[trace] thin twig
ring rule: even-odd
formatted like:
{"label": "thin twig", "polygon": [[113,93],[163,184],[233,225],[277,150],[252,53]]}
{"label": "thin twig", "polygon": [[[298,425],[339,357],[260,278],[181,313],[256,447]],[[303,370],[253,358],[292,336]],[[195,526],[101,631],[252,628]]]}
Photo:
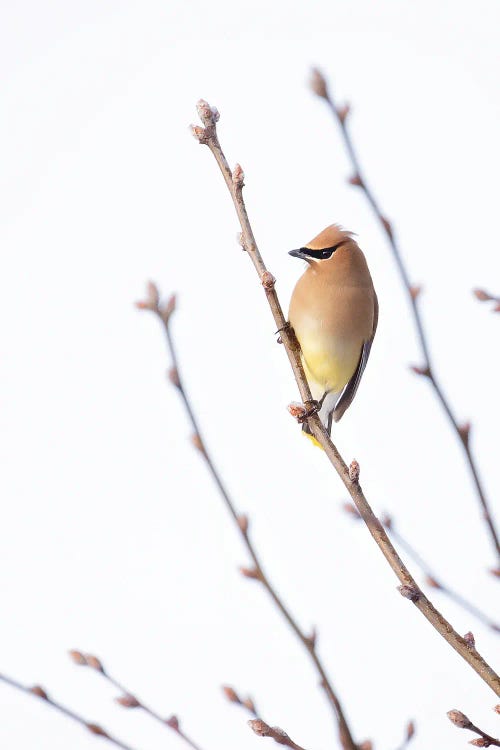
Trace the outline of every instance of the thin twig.
{"label": "thin twig", "polygon": [[405,750],[415,735],[415,726],[414,722],[410,720],[406,726],[406,730],[404,740],[398,748],[398,750]]}
{"label": "thin twig", "polygon": [[258,718],[258,713],[253,699],[249,696],[245,698],[241,698],[234,688],[226,685],[221,688],[226,698],[229,702],[233,703],[242,707],[255,718]]}
{"label": "thin twig", "polygon": [[471,745],[479,747],[486,747],[495,746],[500,747],[500,740],[491,736],[473,724],[467,716],[460,711],[456,710],[451,710],[447,712],[447,716],[453,724],[459,728],[470,730],[479,735],[479,737],[470,742]]}
{"label": "thin twig", "polygon": [[92,722],[89,722],[77,713],[49,697],[44,688],[37,685],[30,687],[22,684],[10,677],[0,673],[0,680],[16,689],[29,695],[35,696],[49,705],[63,715],[69,718],[83,727],[95,735],[107,740],[111,744],[124,750],[134,750],[131,746],[112,736],[99,725]]}
{"label": "thin twig", "polygon": [[[396,528],[392,517],[387,514],[381,517],[381,522],[389,534],[414,562],[418,565],[425,577],[427,585],[441,592],[457,605],[466,611],[495,632],[500,634],[500,625],[495,622],[474,604],[459,593],[443,583],[441,578],[436,575],[428,564],[416,550]],[[354,505],[346,502],[343,506],[344,509],[353,519],[360,520],[360,517]]]}
{"label": "thin twig", "polygon": [[292,748],[292,750],[305,750],[302,747],[292,740],[286,732],[279,727],[272,727],[262,720],[257,718],[248,721],[248,724],[254,733],[261,737],[269,737],[279,744]]}
{"label": "thin twig", "polygon": [[107,672],[103,665],[102,661],[96,656],[72,649],[69,653],[71,658],[77,665],[89,667],[98,673],[109,683],[119,690],[121,694],[116,698],[116,702],[125,708],[138,708],[163,725],[167,726],[183,739],[186,744],[193,750],[201,750],[200,746],[198,745],[188,736],[181,730],[179,719],[175,715],[165,718],[145,704],[133,693]]}
{"label": "thin twig", "polygon": [[[230,514],[237,526],[245,546],[253,562],[253,568],[241,568],[241,573],[246,577],[259,581],[264,587],[288,624],[306,650],[317,671],[320,681],[337,720],[341,744],[344,750],[356,750],[356,745],[337,694],[316,651],[316,641],[315,634],[309,635],[302,631],[294,617],[284,603],[265,572],[255,547],[249,536],[249,521],[247,516],[239,514],[218,472],[202,438],[200,428],[182,381],[175,347],[170,327],[171,315],[175,308],[175,298],[171,297],[165,306],[160,306],[158,290],[151,282],[148,286],[148,295],[146,300],[136,304],[141,309],[147,309],[155,313],[162,322],[166,335],[169,352],[172,364],[169,374],[170,381],[177,388],[194,431],[192,442],[201,454]],[[283,335],[288,334],[284,330]]]}
{"label": "thin twig", "polygon": [[354,460],[348,468],[315,412],[311,414],[310,405],[314,404],[304,372],[299,349],[291,328],[284,316],[275,289],[275,279],[268,271],[258,250],[248,218],[242,194],[243,182],[243,171],[238,164],[232,173],[218,141],[216,126],[219,113],[202,100],[198,104],[198,111],[204,127],[192,126],[193,134],[200,143],[208,145],[220,168],[238,214],[242,231],[242,241],[255,267],[265,291],[277,327],[281,332],[281,338],[290,361],[304,406],[302,419],[306,419],[312,434],[321,445],[352,498],[360,515],[390,566],[402,584],[400,588],[401,594],[412,601],[431,624],[493,690],[496,694],[500,694],[500,678],[475,649],[471,648],[465,639],[456,632],[420,589],[396,551],[380,522],[373,512],[364,495],[359,482],[359,465]]}
{"label": "thin twig", "polygon": [[323,76],[318,70],[314,70],[311,83],[311,87],[316,94],[325,100],[340,128],[346,150],[352,165],[353,173],[349,182],[361,188],[377,219],[380,223],[387,238],[403,284],[407,294],[423,357],[423,366],[411,367],[415,373],[427,377],[462,446],[482,510],[482,514],[488,528],[499,561],[500,559],[500,542],[476,463],[470,447],[470,424],[460,425],[443,390],[436,377],[418,304],[420,288],[411,284],[392,226],[381,210],[373,194],[366,181],[347,126],[349,106],[338,107]]}

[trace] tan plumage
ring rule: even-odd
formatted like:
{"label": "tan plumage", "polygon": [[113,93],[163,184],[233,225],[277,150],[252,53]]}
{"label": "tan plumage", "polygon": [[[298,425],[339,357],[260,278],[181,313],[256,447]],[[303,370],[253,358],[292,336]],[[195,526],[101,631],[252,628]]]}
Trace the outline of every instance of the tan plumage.
{"label": "tan plumage", "polygon": [[337,225],[330,225],[305,246],[289,254],[308,261],[308,267],[295,286],[290,302],[289,319],[301,346],[305,371],[313,397],[321,403],[320,418],[330,433],[332,420],[338,421],[352,402],[368,359],[378,320],[378,301],[364,255],[351,234]]}

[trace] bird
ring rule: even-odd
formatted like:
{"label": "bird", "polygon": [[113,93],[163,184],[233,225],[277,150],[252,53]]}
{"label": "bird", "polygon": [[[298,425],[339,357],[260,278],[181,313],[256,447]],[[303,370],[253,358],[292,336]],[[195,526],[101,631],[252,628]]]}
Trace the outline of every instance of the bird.
{"label": "bird", "polygon": [[[333,223],[302,248],[289,251],[289,255],[307,261],[307,268],[296,284],[291,295],[288,320],[300,345],[303,367],[313,397],[318,403],[318,415],[330,435],[333,421],[338,422],[354,399],[369,357],[378,322],[378,301],[366,260],[352,233]],[[315,442],[306,420],[301,428]]]}

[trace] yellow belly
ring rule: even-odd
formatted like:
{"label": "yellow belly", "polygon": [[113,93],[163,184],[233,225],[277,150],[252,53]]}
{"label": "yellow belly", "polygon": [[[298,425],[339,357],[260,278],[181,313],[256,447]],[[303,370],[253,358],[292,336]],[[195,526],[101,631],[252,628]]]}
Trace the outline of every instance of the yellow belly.
{"label": "yellow belly", "polygon": [[306,337],[303,341],[299,338],[303,354],[305,371],[309,382],[314,382],[323,392],[327,391],[340,392],[350,380],[357,367],[361,353],[362,343],[358,342],[347,342],[340,339],[330,339],[326,341],[313,341]]}

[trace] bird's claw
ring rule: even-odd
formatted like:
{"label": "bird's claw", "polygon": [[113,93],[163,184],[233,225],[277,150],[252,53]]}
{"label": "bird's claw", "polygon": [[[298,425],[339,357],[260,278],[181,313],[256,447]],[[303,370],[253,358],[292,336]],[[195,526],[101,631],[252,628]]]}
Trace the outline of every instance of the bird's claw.
{"label": "bird's claw", "polygon": [[316,400],[307,401],[303,404],[304,412],[298,417],[298,421],[301,423],[305,422],[307,419],[315,414],[319,411],[321,407],[320,403]]}

